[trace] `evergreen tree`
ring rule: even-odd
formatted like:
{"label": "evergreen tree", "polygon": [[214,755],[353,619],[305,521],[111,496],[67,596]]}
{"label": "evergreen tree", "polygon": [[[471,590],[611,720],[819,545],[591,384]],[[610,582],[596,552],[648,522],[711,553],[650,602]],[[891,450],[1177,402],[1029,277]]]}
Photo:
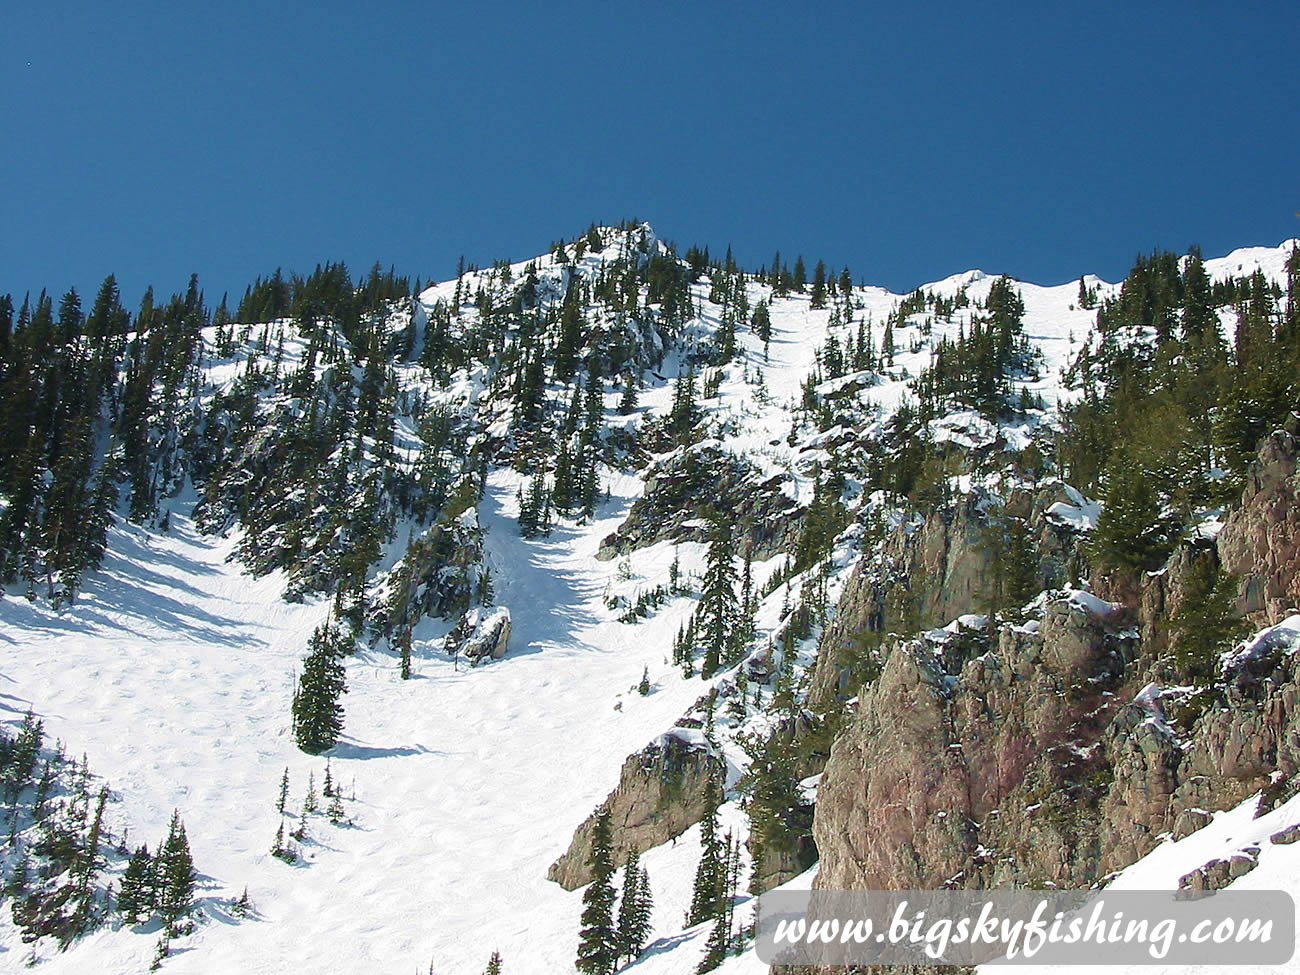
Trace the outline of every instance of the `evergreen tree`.
{"label": "evergreen tree", "polygon": [[699,410],[696,400],[697,394],[695,373],[692,367],[688,367],[687,372],[677,377],[674,385],[672,405],[668,420],[669,430],[678,440],[685,441],[689,438],[693,429],[699,418]]}
{"label": "evergreen tree", "polygon": [[735,656],[735,638],[738,616],[737,610],[735,556],[731,521],[724,514],[714,516],[710,527],[708,548],[701,600],[697,613],[701,621],[705,655],[701,673],[706,680],[718,670],[722,662]]}
{"label": "evergreen tree", "polygon": [[118,909],[127,924],[136,924],[150,916],[155,908],[154,881],[154,861],[146,845],[141,845],[131,857],[122,878],[118,894]]}
{"label": "evergreen tree", "polygon": [[336,625],[327,622],[313,632],[292,707],[295,740],[299,748],[310,754],[319,754],[335,744],[343,727],[343,709],[339,699],[346,690],[345,669],[341,658],[345,640]]}
{"label": "evergreen tree", "polygon": [[184,829],[178,811],[174,811],[168,834],[156,858],[156,904],[171,933],[179,932],[181,919],[187,916],[193,908],[193,896],[197,878]]}
{"label": "evergreen tree", "polygon": [[619,956],[628,960],[635,959],[641,952],[649,935],[652,906],[650,902],[649,885],[647,876],[639,864],[639,854],[634,850],[630,855],[624,869],[624,880],[618,914],[617,925]]}
{"label": "evergreen tree", "polygon": [[1186,580],[1183,600],[1169,622],[1173,657],[1180,679],[1195,681],[1212,680],[1218,676],[1219,653],[1230,648],[1233,639],[1240,635],[1243,626],[1235,611],[1237,591],[1236,579],[1220,570],[1217,557],[1212,548],[1194,555]]}
{"label": "evergreen tree", "polygon": [[279,813],[284,814],[289,791],[289,772],[288,767],[285,767],[282,777],[276,807]]}
{"label": "evergreen tree", "polygon": [[745,807],[751,823],[751,840],[754,856],[754,881],[759,878],[764,857],[792,853],[798,848],[799,838],[811,834],[812,809],[804,802],[793,743],[777,733],[765,737],[746,738],[742,743],[750,759],[750,766],[739,787],[750,797]]}
{"label": "evergreen tree", "polygon": [[609,809],[603,807],[597,815],[593,831],[591,856],[589,862],[593,869],[594,878],[583,894],[584,909],[581,918],[581,929],[576,966],[583,975],[610,975],[616,969],[619,955],[618,935],[614,921],[614,906],[616,895],[611,879],[615,871],[613,859]]}
{"label": "evergreen tree", "polygon": [[825,263],[819,260],[814,271],[814,277],[810,301],[810,308],[819,309],[826,307],[827,295],[827,273]]}
{"label": "evergreen tree", "polygon": [[624,377],[624,386],[618,408],[620,414],[628,415],[636,411],[638,399],[638,380],[635,372],[629,370]]}
{"label": "evergreen tree", "polygon": [[502,963],[501,954],[497,951],[493,951],[491,955],[487,966],[485,970],[485,975],[501,975]]}
{"label": "evergreen tree", "polygon": [[685,923],[689,927],[704,922],[717,915],[725,893],[726,874],[725,853],[721,840],[718,835],[718,808],[721,802],[721,798],[717,782],[710,778],[706,790],[705,799],[708,811],[701,823],[701,856],[697,869],[693,886],[692,900]]}
{"label": "evergreen tree", "polygon": [[1107,466],[1103,507],[1089,545],[1096,569],[1117,568],[1127,571],[1156,569],[1168,554],[1169,544],[1160,510],[1160,504],[1150,476],[1133,462],[1127,451],[1121,448]]}

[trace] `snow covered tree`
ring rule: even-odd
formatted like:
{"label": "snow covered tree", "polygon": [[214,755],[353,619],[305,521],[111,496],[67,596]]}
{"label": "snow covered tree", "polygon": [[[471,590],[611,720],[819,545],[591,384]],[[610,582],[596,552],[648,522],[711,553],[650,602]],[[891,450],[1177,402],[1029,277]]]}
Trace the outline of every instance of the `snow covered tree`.
{"label": "snow covered tree", "polygon": [[584,909],[581,918],[581,929],[576,966],[583,975],[610,975],[616,969],[619,955],[619,943],[614,921],[614,907],[616,895],[611,879],[615,870],[613,861],[610,816],[608,808],[602,808],[597,816],[593,832],[591,857],[588,862],[593,868],[594,878],[583,894]]}
{"label": "snow covered tree", "polygon": [[345,640],[336,625],[325,623],[313,632],[292,707],[295,740],[299,748],[310,754],[318,754],[335,745],[343,727],[343,708],[339,699],[346,690],[345,669],[341,658],[345,647]]}
{"label": "snow covered tree", "polygon": [[499,951],[493,951],[491,955],[487,966],[484,975],[501,975],[502,967],[502,960]]}

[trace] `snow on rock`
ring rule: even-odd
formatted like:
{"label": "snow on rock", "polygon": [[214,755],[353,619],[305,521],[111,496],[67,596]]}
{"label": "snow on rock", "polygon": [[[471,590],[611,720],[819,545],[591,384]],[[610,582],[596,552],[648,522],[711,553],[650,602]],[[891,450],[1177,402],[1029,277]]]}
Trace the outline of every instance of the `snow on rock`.
{"label": "snow on rock", "polygon": [[1046,514],[1049,519],[1059,524],[1067,525],[1086,532],[1096,528],[1101,509],[1100,502],[1088,500],[1079,491],[1068,485],[1063,485],[1070,502],[1056,502],[1047,509]]}
{"label": "snow on rock", "polygon": [[499,659],[504,656],[511,633],[511,614],[505,606],[488,609],[476,607],[469,610],[447,636],[444,645],[445,652],[463,654],[473,666],[486,659]]}
{"label": "snow on rock", "polygon": [[1235,670],[1248,662],[1279,650],[1288,654],[1294,653],[1300,649],[1300,613],[1263,630],[1239,646],[1221,655],[1221,667],[1225,670]]}
{"label": "snow on rock", "polygon": [[1121,608],[1120,604],[1112,603],[1102,599],[1087,591],[1078,589],[1069,591],[1068,599],[1069,603],[1103,619],[1108,618]]}

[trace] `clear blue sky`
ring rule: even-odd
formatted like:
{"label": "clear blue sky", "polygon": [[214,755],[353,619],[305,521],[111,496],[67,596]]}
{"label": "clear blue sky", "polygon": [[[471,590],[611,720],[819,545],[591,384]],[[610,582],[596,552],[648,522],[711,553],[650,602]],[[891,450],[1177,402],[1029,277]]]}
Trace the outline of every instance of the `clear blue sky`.
{"label": "clear blue sky", "polygon": [[149,282],[165,293],[181,290],[195,270],[211,303],[275,268],[308,271],[319,261],[343,259],[358,274],[376,260],[423,279],[451,277],[459,254],[476,263],[526,258],[598,221],[647,218],[666,239],[733,251],[747,267],[802,254],[898,291],[972,267],[1052,284],[1092,271],[1118,280],[1137,252],[1200,243],[1208,256],[1300,235],[1300,112],[1297,108],[1300,5],[1291,0],[1210,2],[830,3],[430,3],[48,2],[7,5],[0,75],[0,292],[75,287],[91,294],[107,272],[116,272],[130,306]]}

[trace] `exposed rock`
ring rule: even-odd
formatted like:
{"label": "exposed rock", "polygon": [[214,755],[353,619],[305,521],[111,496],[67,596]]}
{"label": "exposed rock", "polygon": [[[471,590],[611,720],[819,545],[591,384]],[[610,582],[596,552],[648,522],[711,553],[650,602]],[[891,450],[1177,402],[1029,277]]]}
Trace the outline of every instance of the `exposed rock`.
{"label": "exposed rock", "polygon": [[1258,864],[1256,857],[1245,853],[1232,855],[1229,859],[1215,859],[1182,876],[1179,881],[1179,889],[1196,890],[1219,890],[1228,886],[1235,880],[1253,870]]}
{"label": "exposed rock", "polygon": [[410,543],[404,556],[391,570],[377,596],[371,624],[375,631],[390,637],[400,629],[413,627],[424,616],[455,618],[466,613],[479,587],[482,556],[481,531],[478,527],[476,510],[470,508],[457,519],[437,523]]}
{"label": "exposed rock", "polygon": [[[710,781],[720,793],[725,780],[725,766],[699,731],[679,727],[662,736],[624,762],[618,785],[601,806],[610,810],[615,866],[622,866],[633,849],[640,853],[680,835],[706,815]],[[589,861],[596,814],[592,814],[578,827],[567,851],[550,866],[546,877],[571,891],[593,880]]]}
{"label": "exposed rock", "polygon": [[1205,810],[1193,808],[1181,809],[1175,819],[1172,835],[1175,840],[1183,839],[1211,822],[1213,817]]}
{"label": "exposed rock", "polygon": [[801,515],[794,500],[782,491],[782,477],[760,480],[759,471],[746,461],[724,450],[718,442],[708,441],[675,453],[648,474],[643,495],[635,501],[622,525],[602,541],[597,557],[606,560],[664,540],[705,542],[707,533],[707,518],[712,511],[724,511],[747,536],[752,545],[754,558],[763,560],[790,547]]}
{"label": "exposed rock", "polygon": [[511,630],[511,617],[508,609],[501,607],[486,609],[477,607],[468,611],[445,637],[444,648],[447,653],[464,655],[473,667],[485,659],[499,659],[505,654]]}
{"label": "exposed rock", "polygon": [[[905,633],[939,626],[962,615],[980,611],[986,605],[993,558],[983,538],[987,525],[982,496],[974,494],[896,527],[853,569],[835,614],[822,636],[809,696],[809,705],[820,711],[857,693],[855,668],[864,634]],[[1012,491],[1005,508],[1008,515],[1027,520],[1031,545],[1037,554],[1034,575],[1042,588],[1062,585],[1068,577],[1078,530],[1047,516],[1053,505],[1068,497],[1059,482],[1028,490]]]}
{"label": "exposed rock", "polygon": [[1300,605],[1300,477],[1297,473],[1297,437],[1292,433],[1281,429],[1265,440],[1247,478],[1240,506],[1233,510],[1217,538],[1217,547],[1223,567],[1241,579],[1240,609],[1256,622],[1264,624],[1275,622]]}
{"label": "exposed rock", "polygon": [[[858,713],[836,740],[819,788],[813,832],[822,858],[817,886],[872,888],[953,886],[985,887],[1008,883],[1087,886],[1147,853],[1162,834],[1186,835],[1209,820],[1210,811],[1228,808],[1276,782],[1289,783],[1300,763],[1300,664],[1292,653],[1251,671],[1248,660],[1194,709],[1184,706],[1185,690],[1173,696],[1179,707],[1166,711],[1166,694],[1154,684],[1135,690],[1137,640],[1122,614],[1104,618],[1083,605],[1063,600],[1048,605],[1038,629],[1003,627],[996,650],[966,660],[957,674],[944,671],[945,658],[919,640],[893,647],[879,677],[861,696]],[[1251,866],[1246,855],[1188,883],[1216,884],[1220,868],[1230,879]]]}
{"label": "exposed rock", "polygon": [[1280,831],[1273,833],[1270,837],[1270,842],[1277,845],[1288,845],[1300,841],[1300,824],[1294,824]]}

